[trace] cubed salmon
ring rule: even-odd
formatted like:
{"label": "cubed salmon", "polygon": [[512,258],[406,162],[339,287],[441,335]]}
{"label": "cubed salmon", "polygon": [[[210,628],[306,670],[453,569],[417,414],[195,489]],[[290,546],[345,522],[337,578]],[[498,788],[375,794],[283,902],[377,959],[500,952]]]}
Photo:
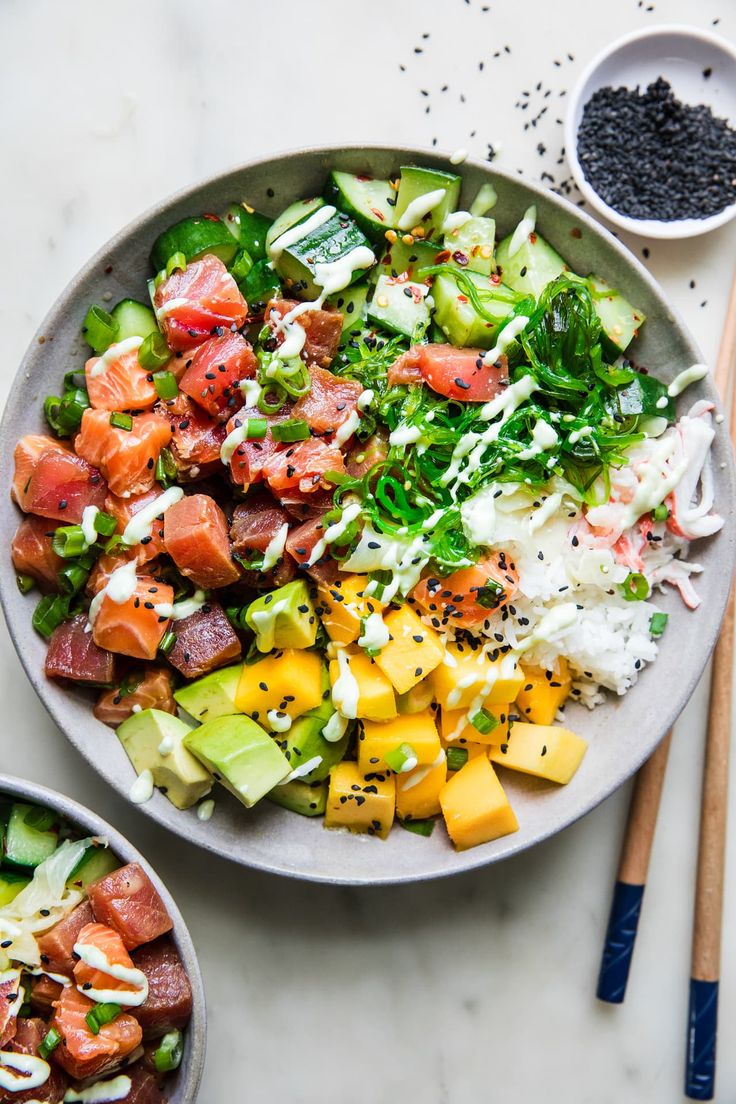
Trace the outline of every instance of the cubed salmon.
{"label": "cubed salmon", "polygon": [[[172,433],[169,421],[152,412],[131,415],[132,427],[128,430],[111,425],[109,412],[102,410],[86,409],[82,418],[80,431],[75,440],[77,454],[102,471],[112,493],[125,497],[150,490],[154,486],[156,464],[162,449],[170,443]],[[104,494],[100,506],[104,503]]]}
{"label": "cubed salmon", "polygon": [[250,344],[241,334],[228,331],[222,335],[210,338],[195,351],[180,382],[180,390],[186,394],[209,415],[219,421],[225,421],[243,405],[243,393],[238,385],[241,380],[256,376],[257,361]]}
{"label": "cubed salmon", "polygon": [[165,544],[167,552],[174,561],[181,574],[191,579],[197,586],[209,589],[226,586],[236,581],[240,574],[232,559],[226,518],[223,512],[210,496],[195,493],[182,499],[167,510],[164,521]]}
{"label": "cubed salmon", "polygon": [[51,1025],[61,1035],[61,1042],[54,1052],[54,1059],[72,1078],[81,1080],[100,1075],[115,1068],[141,1044],[142,1030],[137,1020],[127,1012],[122,1012],[110,1022],[102,1025],[97,1034],[93,1033],[85,1018],[95,1006],[95,1002],[89,999],[73,985],[62,990]]}
{"label": "cubed salmon", "polygon": [[43,592],[58,592],[60,587],[58,574],[65,562],[54,552],[52,545],[52,537],[55,527],[48,520],[30,515],[23,518],[14,536],[11,547],[12,560],[16,571],[29,576],[34,579]]}
{"label": "cubed salmon", "polygon": [[136,579],[134,592],[128,600],[122,603],[115,602],[109,593],[105,593],[93,619],[92,635],[96,644],[107,651],[128,656],[137,659],[153,660],[156,656],[159,645],[170,624],[170,616],[166,611],[172,606],[174,595],[173,588],[167,584],[158,582],[151,576],[141,576]]}
{"label": "cubed salmon", "polygon": [[88,887],[88,896],[96,920],[113,928],[121,935],[126,948],[130,950],[155,939],[171,930],[174,925],[158,892],[148,876],[139,864],[131,863],[103,877]]}
{"label": "cubed salmon", "polygon": [[85,369],[86,384],[91,407],[109,411],[122,411],[143,410],[151,407],[156,403],[158,396],[151,373],[141,367],[138,358],[138,348],[126,348],[127,342],[121,342],[107,350],[103,357],[92,357],[86,362]]}

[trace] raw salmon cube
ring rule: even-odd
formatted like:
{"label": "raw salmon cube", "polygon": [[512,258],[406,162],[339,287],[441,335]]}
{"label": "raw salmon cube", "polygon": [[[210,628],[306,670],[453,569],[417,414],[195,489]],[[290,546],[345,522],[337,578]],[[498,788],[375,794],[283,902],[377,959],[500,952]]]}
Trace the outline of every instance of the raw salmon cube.
{"label": "raw salmon cube", "polygon": [[167,553],[171,556],[182,575],[192,579],[196,586],[209,589],[226,586],[239,579],[239,570],[232,560],[227,521],[223,512],[211,497],[199,493],[182,499],[167,510],[164,521],[165,544]]}
{"label": "raw salmon cube", "polygon": [[81,1080],[95,1076],[114,1068],[140,1045],[142,1038],[142,1030],[137,1020],[127,1012],[121,1013],[110,1022],[101,1026],[98,1034],[94,1034],[87,1023],[86,1016],[96,1005],[73,985],[62,991],[51,1025],[61,1036],[61,1042],[54,1052],[54,1060],[73,1078]]}
{"label": "raw salmon cube", "polygon": [[145,871],[136,863],[131,863],[103,877],[88,887],[88,896],[96,920],[113,928],[122,936],[126,949],[131,950],[172,930],[173,923],[159,894]]}
{"label": "raw salmon cube", "polygon": [[[172,432],[168,421],[154,413],[143,413],[132,417],[132,428],[128,430],[111,425],[109,412],[102,410],[86,409],[82,418],[81,429],[75,440],[75,445],[78,455],[98,467],[107,480],[111,493],[125,497],[150,490],[154,485],[156,463],[163,447],[170,443]],[[104,503],[104,495],[100,507]]]}
{"label": "raw salmon cube", "polygon": [[171,621],[167,613],[157,611],[156,607],[169,608],[173,602],[174,592],[172,587],[167,584],[158,582],[151,576],[137,577],[133,595],[124,603],[115,602],[109,594],[105,594],[94,618],[92,636],[98,646],[112,652],[138,659],[153,660],[156,656],[159,645]]}
{"label": "raw salmon cube", "polygon": [[93,356],[85,364],[86,385],[92,407],[109,411],[120,411],[143,410],[153,406],[159,400],[151,373],[141,367],[138,358],[138,348],[123,349],[124,342],[107,350],[104,356],[104,370],[98,369],[102,358]]}

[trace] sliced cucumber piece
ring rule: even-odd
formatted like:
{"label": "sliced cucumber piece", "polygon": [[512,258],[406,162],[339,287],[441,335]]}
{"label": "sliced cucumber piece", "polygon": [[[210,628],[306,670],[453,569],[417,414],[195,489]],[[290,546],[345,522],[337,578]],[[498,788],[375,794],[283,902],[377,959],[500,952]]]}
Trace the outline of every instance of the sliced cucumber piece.
{"label": "sliced cucumber piece", "polygon": [[281,287],[279,279],[270,263],[264,259],[256,262],[245,277],[239,281],[238,285],[252,312],[255,304],[262,303],[264,304],[281,293]]}
{"label": "sliced cucumber piece", "polygon": [[287,783],[275,786],[266,796],[271,802],[298,814],[310,817],[322,816],[326,809],[328,783],[324,781],[313,783],[306,782],[300,779],[295,779]]}
{"label": "sliced cucumber piece", "polygon": [[326,188],[327,201],[335,205],[339,210],[351,215],[363,232],[374,242],[383,241],[386,230],[395,227],[397,194],[387,180],[377,180],[334,170],[330,175]]}
{"label": "sliced cucumber piece", "polygon": [[247,251],[253,261],[263,260],[267,257],[266,248],[266,240],[267,234],[272,224],[272,220],[252,209],[246,203],[229,205],[223,216],[223,222],[237,241],[241,248]]}
{"label": "sliced cucumber piece", "polygon": [[[48,811],[40,807],[23,803],[15,803],[12,807],[6,833],[4,863],[10,866],[25,868],[35,868],[55,851],[58,844],[58,831],[45,826],[47,818],[42,815]],[[44,825],[43,827],[35,827],[36,824]]]}
{"label": "sliced cucumber piece", "polygon": [[5,870],[0,872],[0,908],[10,904],[18,895],[30,882],[30,876],[14,871]]}
{"label": "sliced cucumber piece", "polygon": [[404,335],[415,341],[419,341],[426,331],[430,321],[430,307],[432,303],[427,285],[382,275],[378,280],[367,314],[368,320],[379,324],[393,333]]}
{"label": "sliced cucumber piece", "polygon": [[[488,276],[494,271],[495,219],[483,217],[472,217],[444,235],[444,244],[453,256],[453,262],[472,271]],[[459,253],[463,256],[459,261],[454,255]],[[461,264],[463,258],[467,260]]]}
{"label": "sliced cucumber piece", "polygon": [[[330,218],[281,250],[276,256],[275,265],[277,272],[297,290],[301,298],[312,299],[317,298],[321,289],[315,281],[317,266],[339,262],[358,248],[370,248],[368,241],[353,219],[336,211]],[[355,267],[347,283],[351,283],[363,276],[366,271],[364,267]]]}
{"label": "sliced cucumber piece", "polygon": [[[456,209],[460,193],[461,181],[459,176],[435,170],[411,166],[402,167],[395,211],[395,225],[403,231],[410,231],[419,226],[423,229],[425,238],[438,237],[443,231],[443,227],[446,216]],[[437,197],[429,210],[423,201],[434,193],[440,192],[444,194]]]}
{"label": "sliced cucumber piece", "polygon": [[119,868],[120,863],[109,848],[93,845],[88,848],[67,880],[67,884],[86,889],[91,883]]}
{"label": "sliced cucumber piece", "polygon": [[238,243],[224,222],[213,216],[187,218],[175,224],[162,233],[154,242],[151,252],[151,265],[156,272],[165,268],[169,259],[177,253],[183,253],[188,262],[196,260],[204,254],[211,253],[215,255],[227,265],[231,263],[238,251]]}
{"label": "sliced cucumber piece", "polygon": [[342,338],[353,329],[358,328],[365,321],[367,300],[369,289],[369,284],[362,282],[353,285],[327,300],[327,304],[341,311],[343,316]]}
{"label": "sliced cucumber piece", "polygon": [[395,277],[405,272],[409,274],[410,278],[419,282],[422,270],[435,264],[447,259],[447,251],[443,245],[433,241],[417,240],[410,244],[405,244],[400,236],[381,257],[375,273],[377,276],[384,275]]}
{"label": "sliced cucumber piece", "polygon": [[466,270],[466,275],[478,289],[484,308],[491,317],[487,319],[478,314],[470,301],[451,276],[440,275],[435,278],[432,288],[432,296],[436,307],[434,319],[450,342],[456,346],[488,349],[493,346],[500,324],[506,319],[522,296],[502,284],[493,285],[488,277]]}
{"label": "sliced cucumber piece", "polygon": [[148,306],[132,299],[124,299],[113,308],[111,315],[118,326],[117,342],[133,337],[140,337],[144,339],[152,333],[159,331],[154,311]]}
{"label": "sliced cucumber piece", "polygon": [[299,200],[289,206],[275,219],[266,233],[265,243],[266,254],[270,253],[271,247],[278,237],[294,226],[303,221],[326,203],[322,197],[314,197],[309,199]]}
{"label": "sliced cucumber piece", "polygon": [[526,238],[520,247],[513,255],[509,257],[509,248],[513,235],[509,235],[499,244],[496,254],[496,262],[504,283],[515,290],[538,299],[545,286],[568,269],[565,261],[542,236],[535,232]]}
{"label": "sliced cucumber piece", "polygon": [[624,352],[635,336],[646,318],[645,314],[636,308],[620,293],[599,276],[592,274],[587,279],[593,298],[596,310],[601,322],[604,334],[616,352]]}

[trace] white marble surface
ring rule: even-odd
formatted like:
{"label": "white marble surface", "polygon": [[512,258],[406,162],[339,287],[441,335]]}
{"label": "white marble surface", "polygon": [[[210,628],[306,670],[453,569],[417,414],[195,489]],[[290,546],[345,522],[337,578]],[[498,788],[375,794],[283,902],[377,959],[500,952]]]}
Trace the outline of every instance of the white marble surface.
{"label": "white marble surface", "polygon": [[[366,892],[304,885],[235,869],[158,830],[106,788],[66,744],[37,703],[3,628],[0,632],[0,755],[4,769],[56,786],[110,818],[144,849],[178,897],[199,950],[209,998],[211,1042],[201,1100],[376,1104],[399,1100],[454,1104],[510,1099],[595,1104],[669,1104],[681,1098],[692,891],[706,688],[702,687],[678,725],[629,995],[623,1008],[597,1006],[593,994],[613,872],[628,795],[623,791],[562,836],[499,868],[434,884]],[[564,0],[487,0],[417,0],[238,2],[234,0],[130,0],[118,5],[89,0],[4,0],[0,7],[2,118],[0,329],[3,335],[3,398],[25,346],[53,298],[93,250],[123,224],[167,192],[252,156],[312,143],[377,142],[466,147],[483,158],[487,141],[501,147],[498,166],[559,176],[563,88],[570,87],[581,65],[616,34],[654,23],[692,20],[736,38],[733,0],[619,0],[615,5]],[[713,360],[736,247],[736,225],[696,242],[652,244],[649,262]],[[736,1099],[736,847],[731,847],[725,932],[718,1101]],[[524,89],[550,108],[537,128],[521,129],[529,114],[513,107]]]}

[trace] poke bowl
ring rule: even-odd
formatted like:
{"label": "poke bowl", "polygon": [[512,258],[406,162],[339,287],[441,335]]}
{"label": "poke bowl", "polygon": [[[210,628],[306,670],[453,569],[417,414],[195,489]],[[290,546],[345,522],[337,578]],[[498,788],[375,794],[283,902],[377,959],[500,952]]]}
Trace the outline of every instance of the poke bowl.
{"label": "poke bowl", "polygon": [[0,1071],[8,1099],[55,1103],[60,1100],[129,1100],[144,1104],[193,1104],[197,1096],[205,1055],[206,1013],[201,977],[192,941],[174,901],[146,860],[120,834],[97,815],[55,791],[6,775],[0,775],[0,819],[2,842],[0,886]]}
{"label": "poke bowl", "polygon": [[428,878],[480,866],[532,846],[590,810],[637,769],[684,708],[715,643],[734,563],[733,457],[712,384],[697,348],[647,272],[615,239],[570,203],[514,177],[417,149],[305,150],[240,167],[165,201],[111,241],[74,280],[47,317],[24,360],[4,415],[0,464],[13,494],[0,505],[5,532],[19,530],[0,570],[0,595],[15,647],[39,696],[67,736],[105,778],[155,819],[191,841],[253,867],[316,880],[371,884]]}

